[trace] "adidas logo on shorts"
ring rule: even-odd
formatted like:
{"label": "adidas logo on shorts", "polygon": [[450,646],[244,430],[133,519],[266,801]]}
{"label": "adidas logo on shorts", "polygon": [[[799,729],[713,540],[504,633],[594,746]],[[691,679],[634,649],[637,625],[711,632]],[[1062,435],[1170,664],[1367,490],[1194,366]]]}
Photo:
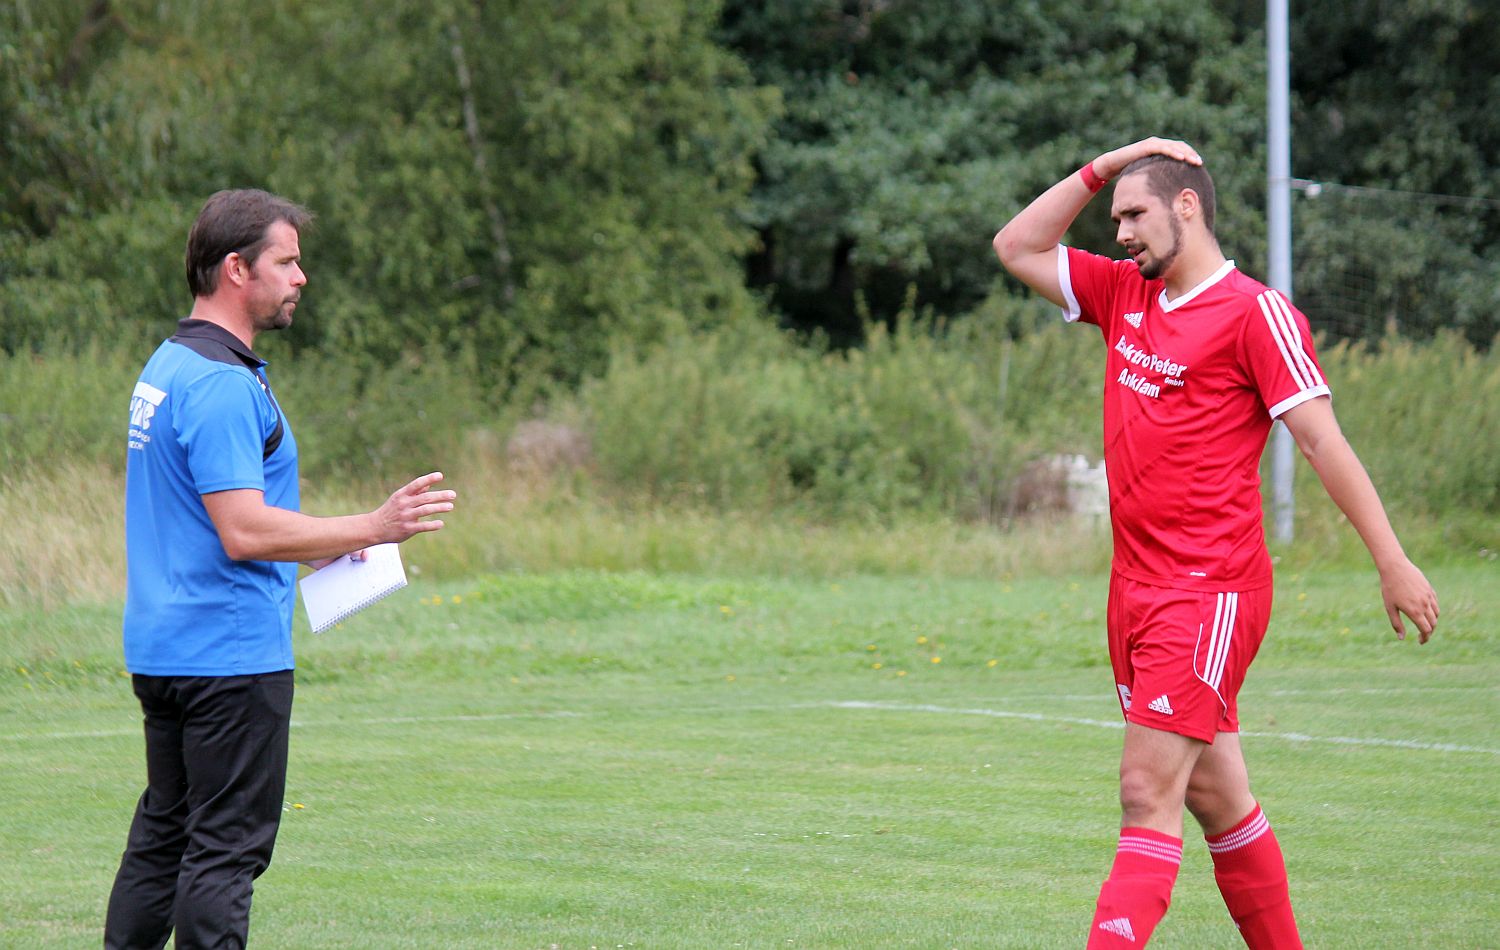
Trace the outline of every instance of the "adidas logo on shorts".
{"label": "adidas logo on shorts", "polygon": [[1163,694],[1148,704],[1148,708],[1163,715],[1170,716],[1174,713],[1167,695]]}

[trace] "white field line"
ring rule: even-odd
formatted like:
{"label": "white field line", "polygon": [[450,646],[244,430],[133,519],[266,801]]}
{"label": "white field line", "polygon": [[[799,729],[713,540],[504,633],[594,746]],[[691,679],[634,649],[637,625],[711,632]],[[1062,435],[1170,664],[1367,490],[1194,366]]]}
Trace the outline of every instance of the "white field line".
{"label": "white field line", "polygon": [[[1111,729],[1123,729],[1123,720],[1104,720],[982,708],[945,707],[927,704],[903,704],[861,701],[830,701],[819,705],[837,708],[897,712],[914,712],[1027,720],[1044,723],[1061,723]],[[1303,734],[1242,731],[1241,736],[1274,739],[1288,742],[1395,748],[1448,753],[1474,753],[1500,756],[1500,749],[1415,740],[1362,737],[1316,736]]]}
{"label": "white field line", "polygon": [[[928,704],[907,704],[851,700],[796,704],[789,706],[744,706],[698,707],[695,712],[779,711],[788,709],[829,708],[886,712],[911,712],[1025,720],[1044,724],[1055,723],[1118,730],[1123,729],[1123,721],[975,707],[950,707]],[[295,729],[389,725],[424,725],[442,723],[474,723],[512,720],[589,718],[589,714],[572,711],[427,716],[376,717],[305,721],[293,719],[292,725]],[[1365,737],[1318,736],[1297,733],[1245,732],[1241,736],[1301,743],[1317,743],[1362,747],[1400,748],[1417,751],[1482,754],[1500,756],[1500,749],[1414,740]],[[34,733],[16,733],[0,735],[0,741],[64,740],[138,737],[141,733],[139,727],[132,729]]]}
{"label": "white field line", "polygon": [[[1239,695],[1241,700],[1263,696],[1312,696],[1375,695],[1379,696],[1414,693],[1493,691],[1500,697],[1500,687],[1486,684],[1456,685],[1326,688],[1299,688],[1265,689],[1243,688]],[[1065,694],[1047,693],[1025,694],[1008,693],[1005,698],[1018,700],[1096,702],[1111,695],[1106,691],[1085,694]]]}
{"label": "white field line", "polygon": [[[552,711],[554,712],[478,714],[439,716],[412,716],[304,721],[294,718],[290,725],[295,729],[348,726],[366,726],[396,724],[432,724],[448,722],[480,722],[531,719],[587,718],[588,714],[569,711]],[[140,726],[131,729],[38,733],[16,733],[0,735],[0,741],[55,740],[139,737],[142,733]]]}

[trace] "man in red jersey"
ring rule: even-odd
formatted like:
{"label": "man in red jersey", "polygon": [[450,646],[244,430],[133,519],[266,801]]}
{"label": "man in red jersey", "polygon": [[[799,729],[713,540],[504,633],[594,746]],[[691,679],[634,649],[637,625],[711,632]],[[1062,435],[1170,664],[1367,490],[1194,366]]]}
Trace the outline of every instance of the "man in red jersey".
{"label": "man in red jersey", "polygon": [[[1283,420],[1330,495],[1366,544],[1379,572],[1385,608],[1398,637],[1405,637],[1404,614],[1427,642],[1439,614],[1436,595],[1419,569],[1404,554],[1371,481],[1338,427],[1305,317],[1281,295],[1239,272],[1222,254],[1214,231],[1215,189],[1198,153],[1184,142],[1151,138],[1104,153],[1036,198],[995,236],[994,248],[1008,270],[1075,320],[1097,325],[1107,344],[1103,397],[1104,445],[1115,546],[1107,618],[1111,660],[1126,724],[1120,775],[1122,822],[1117,855],[1099,896],[1087,946],[1140,948],[1167,910],[1181,857],[1184,804],[1203,829],[1227,907],[1251,950],[1300,948],[1281,850],[1250,789],[1238,734],[1236,694],[1266,630],[1271,601],[1272,566],[1264,542],[1258,466],[1273,419]],[[1116,179],[1111,214],[1130,260],[1118,261],[1060,245],[1066,229],[1109,179]]]}

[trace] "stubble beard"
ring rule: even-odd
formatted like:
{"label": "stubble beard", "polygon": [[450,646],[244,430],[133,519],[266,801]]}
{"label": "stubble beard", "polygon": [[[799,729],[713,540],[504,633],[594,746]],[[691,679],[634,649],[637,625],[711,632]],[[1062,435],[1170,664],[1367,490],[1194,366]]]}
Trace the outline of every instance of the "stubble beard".
{"label": "stubble beard", "polygon": [[289,328],[293,322],[293,312],[300,299],[300,293],[283,298],[270,312],[254,317],[253,324],[257,332],[271,330],[283,330]]}
{"label": "stubble beard", "polygon": [[1141,276],[1148,280],[1154,280],[1159,278],[1170,268],[1182,250],[1182,225],[1175,214],[1168,217],[1172,240],[1172,245],[1165,254],[1157,256],[1153,255],[1146,263],[1137,262]]}
{"label": "stubble beard", "polygon": [[257,331],[282,330],[289,328],[293,322],[292,311],[284,304],[270,314],[256,319],[254,323]]}

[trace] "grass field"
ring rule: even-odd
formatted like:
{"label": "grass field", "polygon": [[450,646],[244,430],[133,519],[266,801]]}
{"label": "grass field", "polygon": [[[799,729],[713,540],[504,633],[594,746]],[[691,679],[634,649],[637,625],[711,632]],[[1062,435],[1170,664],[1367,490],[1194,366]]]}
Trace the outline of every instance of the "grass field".
{"label": "grass field", "polygon": [[[1103,577],[1094,574],[1004,582],[969,579],[753,577],[571,571],[415,585],[334,631],[315,637],[299,622],[299,669],[288,805],[275,863],[257,885],[252,943],[275,948],[1037,948],[1081,946],[1097,888],[1113,854],[1119,718],[1102,646]],[[1285,847],[1300,921],[1309,948],[1500,947],[1500,633],[1500,566],[1481,559],[1431,570],[1445,607],[1439,635],[1426,647],[1390,637],[1371,570],[1282,573],[1271,634],[1241,698],[1245,741],[1257,789]],[[0,609],[7,637],[0,683],[0,947],[94,947],[110,882],[143,776],[137,708],[119,668],[116,606]],[[1242,947],[1215,891],[1205,847],[1190,833],[1173,907],[1152,946],[1185,949]]]}

